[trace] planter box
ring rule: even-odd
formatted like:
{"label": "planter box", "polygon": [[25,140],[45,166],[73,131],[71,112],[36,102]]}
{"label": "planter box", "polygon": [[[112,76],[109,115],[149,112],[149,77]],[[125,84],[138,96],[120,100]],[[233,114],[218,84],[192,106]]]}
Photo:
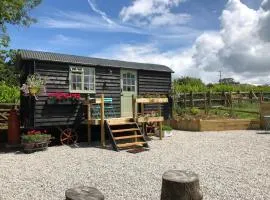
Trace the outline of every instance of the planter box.
{"label": "planter box", "polygon": [[79,103],[79,101],[73,101],[69,100],[63,101],[51,100],[47,100],[47,105],[74,105]]}
{"label": "planter box", "polygon": [[29,143],[25,143],[21,144],[23,145],[23,151],[26,153],[31,153],[37,151],[46,150],[48,147],[49,141],[44,141],[46,142],[39,142]]}
{"label": "planter box", "polygon": [[137,121],[138,123],[147,122],[160,122],[164,121],[164,117],[160,116],[161,117],[138,117]]}
{"label": "planter box", "polygon": [[234,130],[255,130],[260,129],[260,120],[240,119],[229,119],[211,120],[191,119],[179,119],[177,120],[171,120],[171,126],[175,129],[179,130],[196,131],[215,131]]}
{"label": "planter box", "polygon": [[150,104],[155,103],[168,103],[168,98],[137,98],[136,101],[136,103]]}

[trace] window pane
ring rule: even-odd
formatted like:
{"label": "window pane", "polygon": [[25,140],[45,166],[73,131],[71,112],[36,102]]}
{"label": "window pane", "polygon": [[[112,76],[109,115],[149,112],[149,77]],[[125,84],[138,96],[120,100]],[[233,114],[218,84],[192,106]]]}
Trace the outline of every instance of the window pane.
{"label": "window pane", "polygon": [[132,83],[130,84],[135,85],[135,79],[132,79]]}
{"label": "window pane", "polygon": [[89,85],[88,84],[84,84],[84,90],[89,90]]}
{"label": "window pane", "polygon": [[84,76],[84,80],[85,84],[88,83],[89,83],[89,76]]}
{"label": "window pane", "polygon": [[135,86],[131,86],[131,90],[134,91],[135,91]]}
{"label": "window pane", "polygon": [[76,82],[76,75],[72,74],[72,80],[71,80],[73,83]]}
{"label": "window pane", "polygon": [[127,76],[124,72],[123,77],[124,80]]}
{"label": "window pane", "polygon": [[130,86],[132,82],[130,78],[129,78],[127,82],[128,85]]}
{"label": "window pane", "polygon": [[90,84],[90,90],[94,90],[94,84]]}

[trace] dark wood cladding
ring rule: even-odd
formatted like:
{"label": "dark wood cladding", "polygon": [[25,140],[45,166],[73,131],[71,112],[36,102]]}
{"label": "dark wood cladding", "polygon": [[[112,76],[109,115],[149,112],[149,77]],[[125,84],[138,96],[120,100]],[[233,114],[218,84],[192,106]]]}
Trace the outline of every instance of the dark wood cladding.
{"label": "dark wood cladding", "polygon": [[[48,105],[47,102],[48,95],[38,96],[38,100],[34,100],[34,98],[26,97],[21,96],[21,115],[23,123],[26,127],[72,126],[80,123],[85,120],[84,115],[84,107],[82,104],[68,105]],[[24,83],[27,76],[35,72],[40,74],[43,77],[47,77],[48,79],[46,86],[47,93],[60,92],[69,93],[69,63],[63,63],[39,61],[29,61],[21,63],[21,69],[25,72],[20,82]],[[106,98],[112,98],[115,117],[121,117],[121,85],[120,68],[99,66],[94,66],[96,78],[96,93],[91,95],[91,97],[99,97],[103,93]],[[171,72],[162,72],[144,71],[138,70],[138,95],[147,94],[163,94],[167,95],[171,87]],[[166,118],[168,118],[171,112],[171,106],[167,105],[162,107],[163,112]],[[153,105],[149,105],[145,108],[149,110],[157,108]],[[88,66],[78,65],[84,67],[90,67]],[[81,95],[85,97],[83,93]]]}
{"label": "dark wood cladding", "polygon": [[[83,110],[84,108],[82,104],[74,105],[47,105],[47,96],[40,96],[38,101],[36,101],[35,105],[34,126],[38,127],[49,126],[68,126],[77,125],[84,121],[84,114]],[[105,95],[105,97],[111,97],[113,100],[113,104],[116,116],[116,117],[120,117],[120,69],[115,68],[111,68],[99,66],[95,66],[96,80],[96,94],[91,94],[92,97],[99,97],[103,92]],[[39,73],[42,77],[48,77],[48,80],[46,86],[47,93],[58,92],[69,92],[69,65],[67,64],[52,63],[38,62],[35,66],[35,72]],[[106,86],[104,89],[104,84]]]}
{"label": "dark wood cladding", "polygon": [[[145,95],[149,94],[156,95],[154,94],[164,95],[168,96],[171,89],[171,73],[165,72],[142,71],[141,71],[138,71],[138,94],[141,95]],[[171,115],[171,105],[170,103],[168,104],[162,105],[162,114],[164,115],[165,119],[168,119]],[[157,110],[157,105],[152,104],[145,106],[145,110]]]}

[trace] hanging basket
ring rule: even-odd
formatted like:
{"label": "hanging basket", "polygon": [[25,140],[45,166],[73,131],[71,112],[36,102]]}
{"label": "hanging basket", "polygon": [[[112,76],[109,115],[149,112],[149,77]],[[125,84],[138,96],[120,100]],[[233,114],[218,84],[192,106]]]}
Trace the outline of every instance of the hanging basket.
{"label": "hanging basket", "polygon": [[40,91],[40,88],[38,87],[29,87],[29,93],[33,96],[37,95]]}

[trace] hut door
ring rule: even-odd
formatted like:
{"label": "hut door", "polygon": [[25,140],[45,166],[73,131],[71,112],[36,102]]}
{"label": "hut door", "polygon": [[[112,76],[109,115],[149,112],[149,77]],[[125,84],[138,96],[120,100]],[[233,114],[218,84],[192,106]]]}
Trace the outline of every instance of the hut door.
{"label": "hut door", "polygon": [[132,95],[136,95],[137,93],[137,71],[131,70],[121,70],[121,117],[132,117]]}

